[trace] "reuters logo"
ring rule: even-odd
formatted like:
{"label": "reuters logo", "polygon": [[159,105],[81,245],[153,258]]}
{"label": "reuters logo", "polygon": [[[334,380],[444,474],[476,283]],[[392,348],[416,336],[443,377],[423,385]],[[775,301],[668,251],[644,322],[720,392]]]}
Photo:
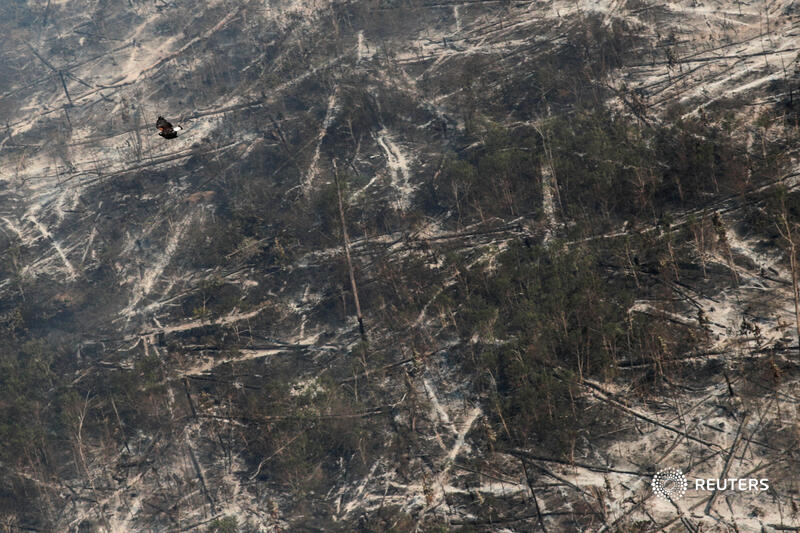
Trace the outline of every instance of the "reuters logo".
{"label": "reuters logo", "polygon": [[667,468],[656,473],[651,484],[654,492],[661,497],[668,500],[676,500],[682,497],[686,492],[688,483],[687,479],[680,469],[674,468]]}

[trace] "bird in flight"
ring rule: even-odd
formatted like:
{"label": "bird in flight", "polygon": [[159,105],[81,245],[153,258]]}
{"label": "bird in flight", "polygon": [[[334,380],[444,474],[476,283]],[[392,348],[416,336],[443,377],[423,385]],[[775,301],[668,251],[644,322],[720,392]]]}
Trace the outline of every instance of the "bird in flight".
{"label": "bird in flight", "polygon": [[175,127],[168,121],[162,116],[159,116],[157,120],[156,126],[159,131],[159,135],[166,139],[175,139],[178,135],[178,131],[181,131],[183,128],[179,126]]}

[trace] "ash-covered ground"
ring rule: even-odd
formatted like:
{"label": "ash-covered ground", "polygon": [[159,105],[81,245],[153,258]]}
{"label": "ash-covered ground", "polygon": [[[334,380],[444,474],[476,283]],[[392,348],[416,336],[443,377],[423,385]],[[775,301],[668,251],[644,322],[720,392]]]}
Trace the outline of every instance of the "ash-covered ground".
{"label": "ash-covered ground", "polygon": [[[504,1],[184,1],[28,0],[0,3],[0,249],[0,465],[0,530],[69,532],[522,531],[800,531],[798,374],[800,202],[796,154],[800,132],[800,12],[794,2]],[[656,471],[679,467],[690,482],[682,498],[660,499],[650,486]],[[697,491],[695,479],[767,478],[769,491]],[[176,140],[161,139],[154,126],[159,114],[184,128]]]}

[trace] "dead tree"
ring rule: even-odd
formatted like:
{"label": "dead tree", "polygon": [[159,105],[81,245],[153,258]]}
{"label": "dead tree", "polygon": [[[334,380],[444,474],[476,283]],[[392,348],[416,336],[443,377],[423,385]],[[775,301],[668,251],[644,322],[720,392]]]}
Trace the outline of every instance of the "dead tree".
{"label": "dead tree", "polygon": [[82,430],[89,406],[89,399],[88,394],[80,410],[77,415],[74,443],[78,462],[86,477],[94,499],[98,507],[97,511],[103,523],[106,533],[111,533],[112,530],[104,509],[94,481],[94,477],[89,470],[87,460],[84,451],[84,446]]}
{"label": "dead tree", "polygon": [[74,107],[72,100],[68,91],[64,75],[64,71],[57,68],[40,54],[29,43],[26,43],[28,47],[37,58],[46,66],[53,71],[53,73],[59,77],[60,81],[69,105],[69,107]]}
{"label": "dead tree", "polygon": [[367,341],[366,333],[363,320],[358,293],[357,285],[350,253],[350,247],[345,215],[341,187],[336,162],[332,161],[333,170],[337,192],[339,212],[342,231],[343,246],[345,254],[354,300],[359,327],[360,334],[363,341]]}
{"label": "dead tree", "polygon": [[799,346],[800,344],[800,293],[798,293],[798,275],[797,252],[797,244],[793,236],[791,226],[787,218],[785,205],[783,207],[783,212],[780,218],[781,224],[776,224],[778,230],[784,240],[788,243],[789,249],[790,266],[792,278],[792,288],[797,332]]}

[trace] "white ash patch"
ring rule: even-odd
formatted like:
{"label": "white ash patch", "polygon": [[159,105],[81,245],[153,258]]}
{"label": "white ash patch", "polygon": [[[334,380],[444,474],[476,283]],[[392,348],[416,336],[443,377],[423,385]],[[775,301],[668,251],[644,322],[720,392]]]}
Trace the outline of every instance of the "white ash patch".
{"label": "white ash patch", "polygon": [[384,128],[375,135],[375,139],[382,150],[385,156],[388,168],[392,177],[392,186],[398,194],[397,205],[400,210],[406,210],[410,205],[411,197],[415,189],[410,183],[410,158],[394,141],[388,131]]}

